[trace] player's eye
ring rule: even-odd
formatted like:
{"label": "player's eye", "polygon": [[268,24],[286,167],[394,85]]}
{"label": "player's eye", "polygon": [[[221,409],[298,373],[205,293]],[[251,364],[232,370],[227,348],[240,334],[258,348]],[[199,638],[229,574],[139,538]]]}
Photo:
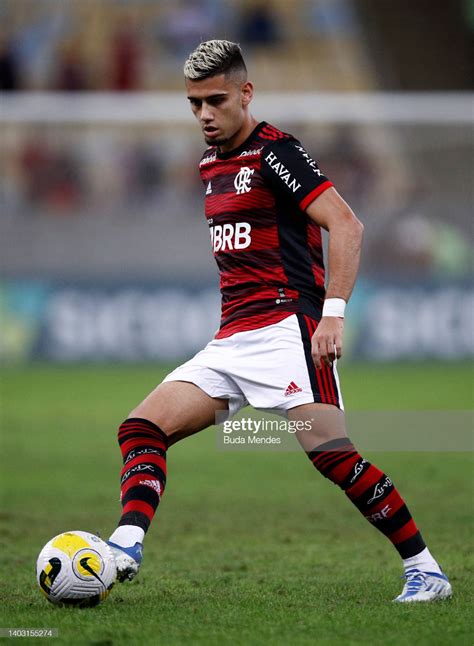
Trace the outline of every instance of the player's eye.
{"label": "player's eye", "polygon": [[196,99],[189,99],[190,104],[192,108],[198,108],[200,107],[202,102]]}

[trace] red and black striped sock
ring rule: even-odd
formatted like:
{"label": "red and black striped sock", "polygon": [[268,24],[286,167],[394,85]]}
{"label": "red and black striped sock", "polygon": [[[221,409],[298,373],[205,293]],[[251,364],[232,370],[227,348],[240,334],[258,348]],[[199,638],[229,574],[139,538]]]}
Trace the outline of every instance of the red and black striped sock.
{"label": "red and black striped sock", "polygon": [[388,476],[366,460],[362,458],[348,438],[338,438],[317,447],[307,455],[320,473],[342,489],[357,508],[376,528],[388,537],[403,559],[414,556],[422,551],[426,546],[404,501]]}
{"label": "red and black striped sock", "polygon": [[124,421],[119,428],[118,439],[123,458],[124,465],[121,471],[121,500],[123,511],[118,526],[133,525],[140,527],[146,532],[148,529],[164,490],[166,482],[166,464],[167,436],[160,428],[148,420],[139,418],[131,418]]}

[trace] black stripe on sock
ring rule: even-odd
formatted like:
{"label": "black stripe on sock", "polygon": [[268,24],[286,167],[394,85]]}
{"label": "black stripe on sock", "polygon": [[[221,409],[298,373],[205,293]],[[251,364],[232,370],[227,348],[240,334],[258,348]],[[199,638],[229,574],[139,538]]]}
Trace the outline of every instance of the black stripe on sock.
{"label": "black stripe on sock", "polygon": [[147,455],[158,455],[161,457],[166,458],[166,451],[155,446],[145,444],[141,444],[133,448],[128,451],[124,459],[124,465],[136,457],[143,456],[145,460]]}
{"label": "black stripe on sock", "polygon": [[[383,518],[371,521],[380,531],[386,535],[389,535],[399,530],[409,522],[413,518],[405,504],[389,518]],[[368,520],[372,517],[367,516]]]}
{"label": "black stripe on sock", "polygon": [[342,490],[346,491],[350,487],[354,485],[358,480],[370,467],[372,464],[363,458],[357,461],[353,468],[341,484],[340,486]]}
{"label": "black stripe on sock", "polygon": [[150,526],[150,521],[148,517],[144,513],[136,511],[131,511],[123,515],[119,521],[118,526],[128,525],[132,525],[140,527],[144,530],[145,534]]}
{"label": "black stripe on sock", "polygon": [[[166,484],[166,476],[162,470],[158,465],[151,463],[140,463],[140,464],[129,468],[125,472],[121,478],[120,482],[121,486],[131,477],[138,475],[142,475],[144,479],[146,479],[151,476],[156,478],[161,482],[163,486]],[[142,467],[146,467],[145,469]]]}
{"label": "black stripe on sock", "polygon": [[384,473],[376,483],[371,485],[360,495],[356,498],[350,500],[364,513],[373,505],[382,502],[395,488],[393,482]]}
{"label": "black stripe on sock", "polygon": [[399,553],[402,559],[406,559],[416,555],[426,548],[426,545],[419,531],[415,535],[408,539],[402,542],[395,545],[395,547]]}
{"label": "black stripe on sock", "polygon": [[146,485],[137,485],[129,489],[123,497],[121,502],[123,506],[127,503],[133,500],[138,500],[141,502],[145,502],[152,506],[155,511],[157,507],[160,500],[160,498],[157,491]]}

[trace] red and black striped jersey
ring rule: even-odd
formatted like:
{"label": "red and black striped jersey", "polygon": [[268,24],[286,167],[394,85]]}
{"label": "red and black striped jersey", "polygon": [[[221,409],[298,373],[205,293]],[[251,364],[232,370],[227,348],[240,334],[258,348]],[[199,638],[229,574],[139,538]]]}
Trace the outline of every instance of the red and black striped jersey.
{"label": "red and black striped jersey", "polygon": [[219,268],[222,305],[221,325],[216,337],[223,338],[238,332],[259,328],[275,323],[296,312],[300,312],[319,320],[325,293],[325,280],[320,227],[304,212],[314,199],[332,185],[297,139],[262,121],[243,144],[228,153],[220,153],[216,147],[207,148],[200,162],[200,173],[205,189],[205,213],[210,229],[212,248]]}

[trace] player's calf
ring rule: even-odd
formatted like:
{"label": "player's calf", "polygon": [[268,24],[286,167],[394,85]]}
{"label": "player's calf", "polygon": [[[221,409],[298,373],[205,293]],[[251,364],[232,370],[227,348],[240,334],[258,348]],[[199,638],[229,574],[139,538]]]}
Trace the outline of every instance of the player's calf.
{"label": "player's calf", "polygon": [[[400,601],[429,601],[440,598],[446,598],[451,595],[451,586],[438,564],[429,551],[403,499],[389,476],[361,456],[347,437],[342,437],[327,442],[318,446],[307,454],[315,467],[320,473],[342,489],[351,501],[370,523],[390,540],[401,556],[407,577],[407,589],[395,600]],[[409,574],[414,571],[423,575],[415,577]]]}
{"label": "player's calf", "polygon": [[117,528],[110,537],[109,542],[116,558],[119,581],[129,579],[136,575],[141,562],[143,539],[151,523],[164,491],[166,483],[166,457],[168,448],[175,442],[201,430],[214,423],[216,410],[225,410],[228,405],[226,400],[212,398],[194,384],[181,381],[172,381],[160,385],[139,404],[120,427],[118,437],[124,463],[121,472],[121,490],[122,514]]}
{"label": "player's calf", "polygon": [[167,435],[157,426],[148,420],[139,418],[129,418],[123,422],[119,429],[118,438],[124,463],[120,474],[122,513],[118,526],[109,539],[116,561],[119,580],[131,579],[138,571],[142,556],[142,543],[160,501],[166,485],[166,455],[168,444]]}
{"label": "player's calf", "polygon": [[360,455],[348,438],[339,438],[328,442],[315,448],[307,455],[320,473],[342,489],[351,501],[371,524],[388,537],[403,558],[409,558],[422,551],[426,546],[403,500],[389,477],[374,465]]}

